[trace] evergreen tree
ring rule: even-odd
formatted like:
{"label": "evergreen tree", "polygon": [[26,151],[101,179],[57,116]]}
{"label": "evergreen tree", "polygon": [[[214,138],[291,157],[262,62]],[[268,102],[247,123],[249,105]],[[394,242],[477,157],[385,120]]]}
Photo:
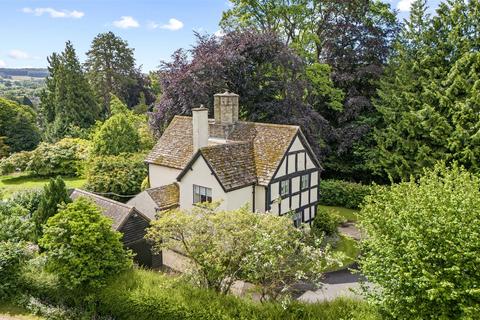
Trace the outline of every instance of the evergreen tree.
{"label": "evergreen tree", "polygon": [[480,18],[480,3],[476,1],[455,0],[440,4],[435,17],[431,18],[426,15],[426,1],[418,0],[412,4],[411,18],[406,23],[396,47],[396,54],[391,60],[379,91],[379,99],[374,103],[381,115],[382,127],[377,130],[375,137],[378,147],[372,154],[372,167],[377,173],[389,175],[392,180],[407,179],[412,175],[417,176],[423,172],[423,168],[430,167],[439,160],[458,160],[467,167],[478,172],[477,151],[478,112],[477,81],[478,60],[474,52],[479,50]]}
{"label": "evergreen tree", "polygon": [[51,178],[48,184],[44,188],[43,194],[39,204],[38,209],[34,212],[33,217],[35,228],[35,235],[36,239],[41,238],[43,234],[43,230],[44,226],[49,218],[53,216],[57,213],[59,209],[59,205],[66,204],[71,202],[65,183],[61,177],[57,177],[56,179]]}
{"label": "evergreen tree", "polygon": [[90,49],[87,53],[87,59],[85,64],[90,82],[95,90],[96,95],[103,108],[103,113],[107,116],[109,115],[110,95],[113,94],[125,101],[128,101],[128,88],[135,85],[137,81],[136,77],[138,72],[135,67],[134,49],[130,48],[127,42],[117,36],[112,32],[108,32],[97,35],[93,40]]}
{"label": "evergreen tree", "polygon": [[50,74],[47,80],[46,89],[41,97],[41,108],[43,116],[45,135],[46,140],[55,141],[69,134],[74,127],[87,128],[94,124],[99,115],[99,110],[92,91],[79,62],[74,49],[71,43],[67,42],[64,52],[60,55],[54,53],[48,60]]}

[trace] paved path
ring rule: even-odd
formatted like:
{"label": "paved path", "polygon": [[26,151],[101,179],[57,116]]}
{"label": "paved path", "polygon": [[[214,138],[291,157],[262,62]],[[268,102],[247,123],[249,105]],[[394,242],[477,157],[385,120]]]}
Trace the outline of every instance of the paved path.
{"label": "paved path", "polygon": [[344,235],[346,235],[358,241],[361,240],[362,236],[361,232],[360,231],[356,226],[355,223],[349,222],[346,223],[342,225],[343,226],[338,227],[339,232]]}
{"label": "paved path", "polygon": [[339,297],[345,297],[361,299],[361,295],[359,294],[360,288],[359,282],[362,277],[358,274],[352,274],[352,272],[348,270],[341,270],[325,274],[324,285],[319,289],[314,291],[308,290],[299,297],[298,300],[306,302],[331,301]]}

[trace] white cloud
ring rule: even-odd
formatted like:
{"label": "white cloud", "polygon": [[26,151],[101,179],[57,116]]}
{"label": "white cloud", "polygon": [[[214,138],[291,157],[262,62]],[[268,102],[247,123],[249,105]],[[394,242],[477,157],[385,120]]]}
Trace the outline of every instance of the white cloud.
{"label": "white cloud", "polygon": [[0,60],[0,68],[2,68],[6,67],[6,63],[2,60]]}
{"label": "white cloud", "polygon": [[172,31],[176,31],[182,29],[184,25],[183,22],[177,19],[173,18],[170,18],[168,24],[161,25],[153,21],[150,21],[147,26],[150,29],[157,29],[157,28],[170,30]]}
{"label": "white cloud", "polygon": [[129,16],[123,16],[118,20],[113,22],[113,25],[116,27],[124,29],[132,28],[136,28],[140,26],[140,25],[133,17]]}
{"label": "white cloud", "polygon": [[45,14],[47,14],[52,18],[72,18],[77,19],[81,18],[85,15],[84,12],[83,12],[76,10],[58,10],[51,8],[31,8],[27,7],[22,9],[22,12],[29,14],[32,14],[36,16],[41,16]]}
{"label": "white cloud", "polygon": [[11,50],[8,54],[9,57],[13,59],[18,60],[29,59],[30,57],[30,55],[29,54],[25,52],[20,50],[14,49],[15,50]]}
{"label": "white cloud", "polygon": [[406,12],[410,11],[411,6],[414,1],[415,0],[400,0],[397,5],[397,9],[398,9],[402,12]]}

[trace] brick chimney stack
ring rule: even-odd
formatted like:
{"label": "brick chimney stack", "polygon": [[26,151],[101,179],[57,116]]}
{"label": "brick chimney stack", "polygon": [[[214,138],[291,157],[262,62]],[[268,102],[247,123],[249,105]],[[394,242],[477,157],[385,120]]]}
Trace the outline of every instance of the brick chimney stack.
{"label": "brick chimney stack", "polygon": [[239,95],[227,92],[222,93],[214,94],[214,113],[215,123],[225,125],[231,125],[237,122],[239,117]]}

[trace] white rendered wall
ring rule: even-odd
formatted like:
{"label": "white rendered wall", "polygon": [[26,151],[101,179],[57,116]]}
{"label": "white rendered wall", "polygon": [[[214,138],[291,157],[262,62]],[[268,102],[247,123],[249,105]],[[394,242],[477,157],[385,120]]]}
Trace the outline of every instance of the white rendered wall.
{"label": "white rendered wall", "polygon": [[181,170],[163,166],[153,164],[149,164],[149,177],[150,187],[153,188],[162,186],[170,184],[176,181],[177,176],[180,174]]}

